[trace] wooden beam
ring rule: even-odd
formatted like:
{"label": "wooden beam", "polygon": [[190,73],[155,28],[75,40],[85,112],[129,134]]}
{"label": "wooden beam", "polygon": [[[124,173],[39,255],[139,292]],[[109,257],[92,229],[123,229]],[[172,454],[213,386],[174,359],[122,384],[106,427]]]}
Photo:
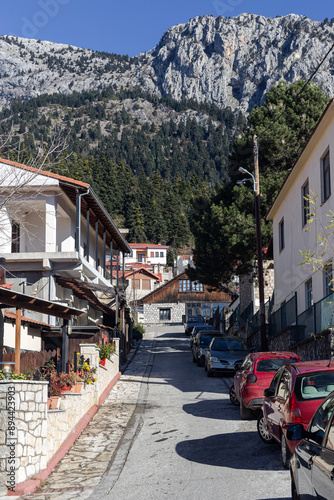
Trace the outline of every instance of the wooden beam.
{"label": "wooden beam", "polygon": [[21,339],[21,309],[17,307],[16,312],[16,320],[15,341],[15,363],[14,372],[18,374],[19,372],[20,374],[20,359]]}

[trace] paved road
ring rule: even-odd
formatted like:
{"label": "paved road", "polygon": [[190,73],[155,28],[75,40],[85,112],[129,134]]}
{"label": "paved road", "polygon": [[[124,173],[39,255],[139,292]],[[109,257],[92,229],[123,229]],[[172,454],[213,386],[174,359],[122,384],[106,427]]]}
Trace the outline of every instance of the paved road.
{"label": "paved road", "polygon": [[208,378],[204,370],[192,363],[188,339],[181,328],[170,327],[158,330],[150,369],[141,387],[140,402],[133,424],[133,440],[124,465],[118,476],[112,468],[90,498],[102,498],[122,500],[203,500],[220,499],[227,500],[285,500],[290,498],[290,486],[289,473],[280,466],[279,448],[275,445],[266,445],[261,442],[256,432],[256,421],[241,421],[238,408],[232,406],[228,397],[228,389],[231,383],[231,379],[218,377]]}
{"label": "paved road", "polygon": [[231,382],[228,378],[207,378],[204,369],[193,364],[188,340],[181,327],[150,328],[138,352],[100,409],[68,453],[49,477],[39,492],[22,497],[26,500],[74,499],[141,500],[217,500],[286,500],[290,498],[290,486],[289,473],[281,467],[278,446],[266,445],[261,442],[256,431],[256,421],[241,421],[238,409],[230,404],[227,392]]}

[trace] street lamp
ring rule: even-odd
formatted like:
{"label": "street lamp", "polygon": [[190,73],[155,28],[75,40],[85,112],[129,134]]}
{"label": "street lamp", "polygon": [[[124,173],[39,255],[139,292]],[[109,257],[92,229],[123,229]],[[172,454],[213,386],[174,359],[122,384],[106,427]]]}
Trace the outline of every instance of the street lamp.
{"label": "street lamp", "polygon": [[265,317],[264,294],[263,266],[262,255],[261,229],[260,208],[260,197],[259,178],[258,155],[258,150],[257,137],[254,135],[254,154],[255,176],[247,170],[242,167],[239,167],[239,172],[249,175],[249,177],[237,182],[238,184],[243,183],[249,180],[253,180],[253,187],[255,202],[256,235],[257,248],[258,266],[259,297],[260,308],[259,309],[260,332],[261,340],[261,350],[266,351],[267,347]]}

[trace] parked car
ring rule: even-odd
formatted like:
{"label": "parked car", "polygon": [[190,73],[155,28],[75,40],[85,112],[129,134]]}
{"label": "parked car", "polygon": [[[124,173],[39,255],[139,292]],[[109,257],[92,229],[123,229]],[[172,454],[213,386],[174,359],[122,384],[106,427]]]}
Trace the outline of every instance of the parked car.
{"label": "parked car", "polygon": [[199,324],[206,324],[204,317],[200,315],[195,315],[197,316],[192,316],[188,317],[188,318],[185,324],[184,323],[185,331],[186,335],[190,336],[193,327]]}
{"label": "parked car", "polygon": [[245,357],[248,353],[247,347],[245,345],[242,340],[235,337],[224,337],[222,338],[214,338],[206,351],[205,358],[205,368],[209,377],[216,373],[227,373],[234,374],[236,370],[240,367]]}
{"label": "parked car", "polygon": [[245,359],[240,368],[234,376],[234,382],[230,390],[230,399],[233,404],[240,406],[240,415],[242,419],[246,419],[250,418],[261,409],[264,400],[263,391],[269,386],[274,374],[279,368],[285,364],[291,363],[300,362],[300,358],[297,354],[290,352],[258,352],[254,353],[250,353]]}
{"label": "parked car", "polygon": [[212,325],[206,324],[202,324],[201,322],[201,324],[194,326],[190,335],[190,347],[192,348],[193,343],[195,340],[196,336],[199,331],[210,330],[214,330],[214,328]]}
{"label": "parked car", "polygon": [[193,362],[197,362],[197,366],[204,366],[205,356],[206,349],[207,349],[213,338],[217,337],[222,336],[221,332],[214,330],[200,330],[197,334],[192,346]]}
{"label": "parked car", "polygon": [[326,360],[310,361],[286,365],[279,369],[273,378],[269,388],[264,391],[264,402],[262,408],[263,414],[259,417],[257,426],[260,437],[266,443],[277,441],[281,446],[281,453],[283,466],[288,468],[290,460],[296,446],[296,441],[288,438],[286,432],[287,427],[291,424],[300,423],[306,429],[314,413],[323,399],[334,389],[334,367]]}
{"label": "parked car", "polygon": [[334,498],[334,423],[333,419],[334,415],[334,391],[319,406],[306,431],[301,423],[288,427],[287,432],[288,439],[291,441],[302,441],[297,444],[294,454],[290,462],[291,485],[292,499],[296,500],[305,498],[330,499]]}

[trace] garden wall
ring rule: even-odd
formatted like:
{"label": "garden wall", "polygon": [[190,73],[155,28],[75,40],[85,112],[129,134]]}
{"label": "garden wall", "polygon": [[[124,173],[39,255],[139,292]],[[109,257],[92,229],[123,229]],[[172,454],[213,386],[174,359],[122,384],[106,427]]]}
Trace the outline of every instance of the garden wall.
{"label": "garden wall", "polygon": [[0,495],[13,492],[16,486],[44,470],[50,460],[73,432],[75,428],[91,409],[100,402],[109,391],[113,380],[119,374],[119,340],[115,339],[116,352],[111,356],[111,360],[106,360],[105,366],[99,365],[99,350],[95,344],[82,344],[79,349],[86,359],[90,358],[90,366],[97,368],[96,374],[97,382],[83,385],[80,393],[65,392],[59,400],[57,410],[47,410],[47,397],[48,383],[41,381],[32,381],[18,380],[0,381]]}

